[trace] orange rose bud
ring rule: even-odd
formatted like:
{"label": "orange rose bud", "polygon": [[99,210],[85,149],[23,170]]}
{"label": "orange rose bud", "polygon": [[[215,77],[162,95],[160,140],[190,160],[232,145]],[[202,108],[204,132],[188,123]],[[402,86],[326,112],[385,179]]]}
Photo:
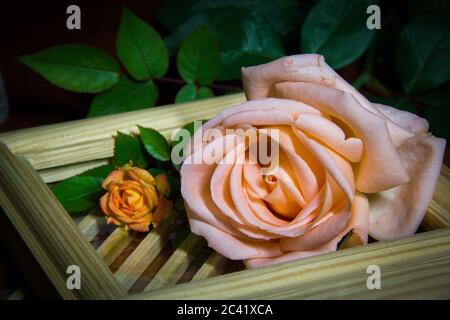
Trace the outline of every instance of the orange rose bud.
{"label": "orange rose bud", "polygon": [[140,232],[145,232],[149,231],[149,225],[153,222],[155,225],[170,215],[171,207],[171,202],[166,198],[170,193],[167,176],[164,173],[154,177],[147,171],[136,167],[125,166],[110,173],[103,182],[102,187],[108,191],[100,200],[100,207],[107,217],[107,223],[124,226],[125,228]]}
{"label": "orange rose bud", "polygon": [[171,192],[169,183],[167,175],[165,173],[161,173],[156,176],[155,179],[156,188],[159,194],[162,194],[166,196],[169,196],[170,192]]}

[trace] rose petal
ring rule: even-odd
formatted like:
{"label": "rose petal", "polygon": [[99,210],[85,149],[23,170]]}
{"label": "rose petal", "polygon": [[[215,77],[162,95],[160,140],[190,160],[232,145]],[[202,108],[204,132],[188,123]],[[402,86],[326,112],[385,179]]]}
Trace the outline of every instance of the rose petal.
{"label": "rose petal", "polygon": [[154,177],[156,189],[157,189],[158,193],[165,195],[167,197],[169,196],[171,191],[169,181],[167,175],[164,173],[160,173],[162,174],[159,174]]}
{"label": "rose petal", "polygon": [[322,165],[333,178],[339,185],[345,193],[349,200],[352,201],[354,194],[353,178],[353,174],[351,168],[346,170],[341,170],[344,168],[346,161],[341,161],[337,162],[338,156],[332,156],[333,152],[322,145],[313,140],[308,138],[304,133],[297,129],[295,129],[294,132],[302,143],[304,145],[313,153]]}
{"label": "rose petal", "polygon": [[288,218],[292,218],[296,216],[299,212],[301,208],[296,202],[294,197],[291,196],[290,193],[285,191],[281,183],[277,183],[275,188],[266,196],[263,198],[266,202],[270,203],[271,208],[278,214]]}
{"label": "rose petal", "polygon": [[285,83],[276,84],[277,91],[284,97],[300,100],[313,106],[320,110],[343,120],[350,125],[357,135],[357,137],[362,139],[365,152],[359,165],[358,172],[356,176],[356,188],[360,191],[370,193],[376,192],[388,189],[394,186],[408,182],[409,178],[402,165],[391,139],[386,123],[385,119],[361,107],[357,101],[351,94],[335,89],[318,85],[305,83]]}
{"label": "rose petal", "polygon": [[[332,71],[336,73],[336,79],[335,88],[351,94],[359,103],[363,107],[369,111],[385,118],[388,130],[392,140],[393,145],[396,147],[402,144],[407,140],[414,136],[411,132],[400,125],[398,125],[395,121],[391,121],[390,117],[385,117],[385,114],[378,109],[375,105],[371,103],[357,90],[351,85],[347,82],[334,71]],[[327,67],[332,70],[329,66]]]}
{"label": "rose petal", "polygon": [[326,65],[322,56],[314,54],[304,54],[296,56],[284,57],[268,63],[252,67],[242,68],[242,74],[244,89],[248,100],[263,99],[270,96],[270,92],[274,84],[281,81],[287,81],[310,82],[329,85],[333,85],[335,81],[335,76],[334,71],[324,68]]}
{"label": "rose petal", "polygon": [[172,202],[167,199],[164,195],[160,195],[159,197],[158,206],[152,216],[152,224],[156,227],[160,222],[164,220],[171,214],[172,210]]}
{"label": "rose petal", "polygon": [[306,233],[298,237],[280,239],[280,248],[284,251],[295,251],[312,250],[325,244],[331,241],[341,233],[342,233],[345,228],[350,217],[350,213],[348,209],[339,213],[335,213],[328,219],[310,230]]}
{"label": "rose petal", "polygon": [[102,187],[106,190],[108,190],[108,188],[111,182],[118,183],[119,183],[123,180],[124,174],[125,173],[121,170],[114,170],[106,177],[102,184]]}
{"label": "rose petal", "polygon": [[125,171],[126,175],[128,175],[130,179],[130,180],[139,181],[141,180],[148,184],[153,185],[155,184],[155,180],[153,176],[146,170],[136,167],[132,167],[126,170]]}
{"label": "rose petal", "polygon": [[221,254],[233,260],[239,260],[260,257],[272,257],[281,255],[281,251],[278,242],[271,242],[267,241],[263,242],[254,242],[244,239],[234,237],[231,235],[204,222],[194,219],[190,219],[189,221],[192,232],[203,237],[207,240],[209,246]]}
{"label": "rose petal", "polygon": [[315,249],[289,252],[274,258],[263,258],[249,259],[244,261],[247,268],[254,268],[277,264],[319,255],[336,251],[338,244],[342,239],[350,230],[354,230],[367,244],[368,215],[369,217],[369,205],[367,199],[364,195],[357,193],[352,204],[351,214],[351,218],[345,229],[336,237],[327,243]]}
{"label": "rose petal", "polygon": [[[181,192],[185,202],[189,220],[195,219],[210,224],[216,228],[235,236],[245,236],[240,231],[235,228],[229,223],[230,219],[222,213],[221,209],[214,202],[211,197],[210,185],[213,173],[216,166],[213,164],[209,164],[202,162],[195,162],[195,160],[207,158],[206,155],[211,155],[211,151],[215,144],[225,145],[228,149],[225,150],[225,153],[235,147],[238,142],[236,136],[228,135],[219,138],[201,148],[197,148],[185,161],[182,166],[180,171],[181,181]],[[208,160],[220,160],[221,155],[217,155],[217,159],[205,159]]]}
{"label": "rose petal", "polygon": [[113,217],[108,217],[107,220],[107,224],[121,225],[121,222],[116,219],[112,218]]}
{"label": "rose petal", "polygon": [[268,110],[260,111],[243,111],[235,113],[223,119],[222,125],[228,128],[232,128],[241,124],[262,126],[267,125],[291,125],[294,123],[294,119],[291,114],[288,113],[281,110],[273,109]]}
{"label": "rose petal", "polygon": [[[187,158],[196,149],[202,147],[205,136],[209,129],[216,128],[223,128],[222,123],[224,119],[244,111],[255,111],[259,113],[272,110],[285,112],[289,114],[294,118],[296,118],[301,114],[305,113],[320,114],[320,111],[300,102],[286,99],[269,98],[269,99],[249,101],[233,107],[228,108],[222,111],[215,117],[207,122],[198,130],[195,133],[186,149],[185,157]],[[234,120],[235,125],[245,125],[244,119],[243,121]]]}
{"label": "rose petal", "polygon": [[423,219],[433,195],[435,186],[440,173],[442,161],[446,143],[444,139],[436,138],[432,136],[419,136],[410,140],[398,149],[402,162],[411,179],[409,183],[369,196],[371,210],[370,221],[370,235],[379,240],[391,239],[411,235],[416,231]]}
{"label": "rose petal", "polygon": [[416,115],[412,113],[388,106],[380,104],[371,104],[376,107],[378,111],[380,111],[384,116],[410,132],[417,134],[420,133],[427,133],[429,128],[428,122],[427,120]]}
{"label": "rose petal", "polygon": [[[320,84],[323,87],[329,87],[341,90],[350,94],[359,102],[362,107],[375,114],[384,117],[384,115],[361,94],[330,67],[325,62],[322,56],[311,54],[302,54],[281,58],[266,64],[242,69],[243,83],[247,98],[248,100],[261,99],[276,96],[274,86],[276,83],[285,82],[300,82]],[[413,134],[387,117],[387,127],[394,146],[399,146],[408,139],[413,137]]]}
{"label": "rose petal", "polygon": [[359,162],[362,156],[363,146],[361,139],[351,137],[346,139],[344,132],[341,128],[331,121],[321,116],[310,114],[305,114],[298,117],[295,121],[296,126],[308,134],[322,141],[330,148],[334,150],[353,162]]}
{"label": "rose petal", "polygon": [[108,203],[109,201],[109,193],[107,193],[101,197],[99,203],[100,201],[100,205],[102,212],[106,215],[111,215],[111,209],[110,211]]}
{"label": "rose petal", "polygon": [[[271,129],[278,129],[278,145],[281,149],[280,156],[280,165],[290,173],[291,177],[296,177],[297,183],[305,201],[309,201],[318,193],[319,185],[323,180],[323,169],[320,164],[314,156],[298,139],[292,131],[292,129],[284,126],[271,127]],[[268,136],[275,140],[276,140],[272,130],[267,132]],[[283,164],[285,154],[291,165]],[[263,134],[261,130],[259,134]]]}

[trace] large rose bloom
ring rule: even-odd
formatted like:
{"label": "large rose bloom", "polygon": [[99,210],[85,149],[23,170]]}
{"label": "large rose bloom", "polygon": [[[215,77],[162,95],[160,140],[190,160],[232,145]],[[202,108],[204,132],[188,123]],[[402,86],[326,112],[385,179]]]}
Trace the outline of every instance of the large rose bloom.
{"label": "large rose bloom", "polygon": [[[321,55],[306,54],[282,58],[267,64],[242,69],[244,87],[248,102],[225,110],[205,124],[193,137],[194,144],[181,169],[181,191],[186,203],[191,231],[206,238],[211,247],[228,258],[243,260],[249,268],[298,259],[334,251],[346,234],[346,246],[366,244],[369,235],[378,240],[398,238],[413,234],[421,223],[433,194],[440,171],[446,141],[429,135],[427,121],[413,114],[386,106],[371,103],[328,66]],[[262,175],[260,165],[248,161],[248,143],[233,133],[227,133],[225,129],[251,127],[257,129],[279,129],[279,168],[274,175]],[[212,140],[202,135],[208,128],[216,128],[224,134]],[[195,156],[222,158],[227,161],[195,163]],[[223,154],[210,151],[219,144],[226,142],[227,148]]]}

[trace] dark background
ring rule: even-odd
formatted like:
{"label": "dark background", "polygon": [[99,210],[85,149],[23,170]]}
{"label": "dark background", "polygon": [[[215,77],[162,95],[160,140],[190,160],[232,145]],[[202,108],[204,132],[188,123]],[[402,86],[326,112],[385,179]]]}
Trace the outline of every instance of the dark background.
{"label": "dark background", "polygon": [[[125,6],[148,22],[163,34],[164,30],[152,18],[152,14],[159,5],[161,1],[120,1],[116,0],[104,1],[64,1],[3,1],[0,5],[0,73],[3,78],[9,104],[9,116],[4,124],[0,124],[0,131],[5,131],[82,118],[86,116],[92,95],[75,93],[60,89],[48,82],[35,72],[18,61],[17,56],[34,53],[49,47],[67,43],[82,43],[102,49],[115,56],[115,41],[123,6]],[[73,3],[81,7],[81,30],[68,30],[66,26],[66,8]],[[169,103],[172,92],[165,92],[161,85],[159,104]]]}
{"label": "dark background", "polygon": [[[18,57],[38,52],[46,48],[63,44],[76,43],[84,44],[105,50],[116,58],[115,42],[123,7],[126,7],[153,26],[163,37],[171,34],[154,17],[155,12],[163,1],[100,0],[96,1],[9,1],[0,3],[0,74],[3,79],[9,106],[9,115],[2,124],[0,115],[0,132],[84,118],[87,113],[93,95],[76,93],[61,89],[51,84],[37,73],[19,62]],[[81,30],[68,30],[66,26],[66,8],[73,3],[81,7]],[[182,85],[175,83],[160,83],[158,105],[173,103],[175,95]],[[355,79],[361,68],[363,58],[338,71],[348,80]],[[288,41],[287,52],[298,53],[299,35],[295,34]],[[315,2],[311,0],[299,1],[300,10],[305,13]],[[168,76],[179,79],[172,56]],[[224,86],[239,90],[241,86],[240,81],[221,82]],[[216,96],[228,92],[228,90],[215,90]],[[298,34],[301,22],[300,18],[295,28]],[[289,48],[289,42],[293,48]]]}

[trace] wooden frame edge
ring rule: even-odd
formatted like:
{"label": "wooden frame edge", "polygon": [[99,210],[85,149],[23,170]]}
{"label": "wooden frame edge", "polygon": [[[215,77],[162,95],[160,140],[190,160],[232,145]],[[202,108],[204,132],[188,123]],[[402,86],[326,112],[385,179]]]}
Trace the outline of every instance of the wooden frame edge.
{"label": "wooden frame edge", "polygon": [[[446,299],[450,298],[450,228],[422,233],[400,240],[377,242],[366,246],[348,249],[303,260],[285,263],[263,268],[248,270],[179,285],[171,288],[131,295],[125,299],[286,299],[403,299],[407,298]],[[371,265],[379,266],[381,273],[381,289],[368,289],[367,280],[370,275],[366,269]]]}
{"label": "wooden frame edge", "polygon": [[[124,297],[126,294],[109,269],[86,240],[75,223],[38,174],[24,158],[15,156],[4,143],[0,143],[0,160],[2,164],[0,168],[0,203],[9,218],[55,287],[64,299],[115,299]],[[67,286],[67,277],[66,270],[69,265],[76,265],[80,268],[81,276],[81,289],[70,290]]]}
{"label": "wooden frame edge", "polygon": [[114,135],[119,131],[126,133],[138,133],[138,126],[151,127],[161,132],[166,138],[170,137],[173,130],[180,128],[184,125],[195,120],[209,119],[225,108],[239,104],[245,101],[244,93],[238,93],[180,104],[160,106],[142,110],[95,118],[91,118],[14,131],[0,134],[0,141],[4,142],[13,153],[25,157],[38,170],[95,160],[99,160],[111,157],[114,143]]}

